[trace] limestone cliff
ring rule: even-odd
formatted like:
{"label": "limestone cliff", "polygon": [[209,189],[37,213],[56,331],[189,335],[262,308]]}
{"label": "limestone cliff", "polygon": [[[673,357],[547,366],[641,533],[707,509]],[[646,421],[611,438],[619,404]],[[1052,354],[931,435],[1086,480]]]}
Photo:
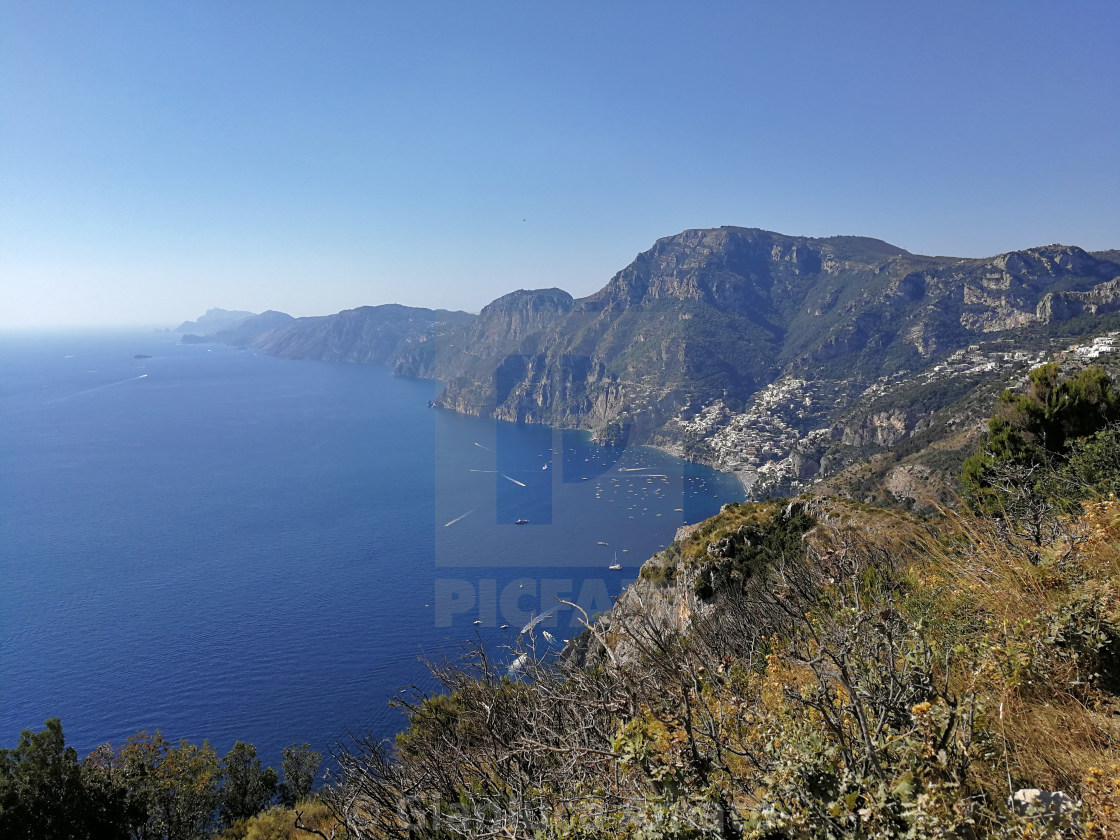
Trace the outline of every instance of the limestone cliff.
{"label": "limestone cliff", "polygon": [[[462,413],[588,429],[603,438],[660,445],[688,456],[749,471],[760,448],[734,449],[751,435],[746,427],[781,412],[783,436],[792,436],[778,457],[789,461],[787,472],[805,478],[828,459],[817,440],[795,451],[796,437],[840,424],[838,435],[851,447],[886,446],[906,435],[945,400],[864,410],[852,405],[870,388],[939,369],[979,342],[1029,339],[1036,350],[1038,336],[1074,317],[1085,335],[1108,313],[1120,310],[1120,256],[1115,252],[1088,253],[1074,246],[1050,245],[979,259],[921,256],[877,239],[851,236],[808,238],[749,228],[725,227],[687,231],[658,240],[592,295],[576,300],[560,289],[519,290],[493,301],[477,316],[396,306],[364,307],[317,319],[302,319],[260,337],[256,345],[275,355],[394,365],[397,374],[435,378],[446,382],[437,404]],[[761,396],[775,389],[803,400],[758,411]],[[722,441],[719,426],[697,422],[716,408],[729,432]]]}
{"label": "limestone cliff", "polygon": [[1043,296],[1036,308],[1036,318],[1043,323],[1049,323],[1066,320],[1086,314],[1092,315],[1120,311],[1120,277],[1098,285],[1087,291],[1066,291],[1050,292]]}
{"label": "limestone cliff", "polygon": [[[1098,310],[1107,305],[1100,283],[1120,274],[1120,262],[1073,247],[1052,245],[980,260],[917,256],[879,240],[857,237],[804,238],[751,229],[725,227],[690,231],[659,240],[592,296],[574,301],[558,290],[513,293],[492,303],[467,330],[455,336],[455,352],[436,353],[423,371],[448,383],[438,404],[466,413],[586,428],[604,436],[625,428],[630,440],[678,446],[681,438],[670,422],[718,399],[736,412],[760,389],[787,372],[819,379],[848,379],[856,389],[897,370],[919,370],[982,336],[1041,323],[1040,301],[1060,286],[1064,303],[1088,292]],[[913,416],[872,417],[864,428],[846,431],[849,438],[884,446],[909,431]]]}

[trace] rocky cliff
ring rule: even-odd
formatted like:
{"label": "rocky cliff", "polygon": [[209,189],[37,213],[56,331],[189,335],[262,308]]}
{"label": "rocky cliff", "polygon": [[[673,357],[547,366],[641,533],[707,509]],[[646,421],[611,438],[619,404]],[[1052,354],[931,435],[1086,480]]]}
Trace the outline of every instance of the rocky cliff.
{"label": "rocky cliff", "polygon": [[[438,403],[461,412],[590,429],[601,434],[628,428],[629,439],[675,446],[682,440],[673,423],[720,399],[732,415],[745,407],[756,393],[785,374],[820,380],[847,380],[855,394],[881,376],[920,370],[979,339],[1063,319],[1071,313],[1110,311],[1120,264],[1109,253],[1094,255],[1072,246],[1052,245],[980,260],[919,256],[879,240],[859,237],[804,238],[754,229],[726,228],[687,231],[658,241],[593,295],[574,301],[556,290],[514,293],[492,304],[456,343],[456,353],[436,355],[425,370],[448,384]],[[915,418],[875,418],[847,435],[885,445],[905,433]]]}
{"label": "rocky cliff", "polygon": [[1097,285],[1087,291],[1064,291],[1050,292],[1044,295],[1036,308],[1036,319],[1042,323],[1060,322],[1087,314],[1094,315],[1120,311],[1120,277]]}
{"label": "rocky cliff", "polygon": [[1050,245],[979,259],[921,256],[877,239],[848,236],[809,239],[746,227],[689,230],[659,240],[590,296],[576,300],[560,289],[519,290],[491,302],[478,316],[395,306],[364,307],[321,318],[301,319],[258,337],[257,347],[283,357],[389,364],[401,375],[431,377],[446,382],[437,404],[467,414],[588,429],[604,440],[653,444],[736,473],[760,494],[781,493],[905,439],[931,422],[931,416],[983,381],[1011,374],[1050,351],[1051,337],[1093,337],[1120,324],[1120,251],[1089,253],[1074,246]]}

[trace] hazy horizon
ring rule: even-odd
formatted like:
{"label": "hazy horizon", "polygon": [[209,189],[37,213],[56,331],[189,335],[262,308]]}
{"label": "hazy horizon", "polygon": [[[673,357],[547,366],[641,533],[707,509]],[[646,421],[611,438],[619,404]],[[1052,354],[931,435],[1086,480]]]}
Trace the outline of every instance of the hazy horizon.
{"label": "hazy horizon", "polygon": [[1094,251],[1120,247],[1119,56],[1112,46],[1120,26],[1120,7],[1108,3],[899,6],[887,3],[769,5],[654,3],[536,5],[429,2],[404,6],[283,4],[14,3],[0,1],[0,104],[7,118],[0,167],[0,276],[4,276],[0,329],[85,326],[175,326],[214,307],[313,315],[384,303],[474,311],[515,288],[561,287],[577,297],[591,294],[657,239],[686,229],[735,225],[801,236],[861,235],[882,239],[917,254],[979,257],[1058,242]]}

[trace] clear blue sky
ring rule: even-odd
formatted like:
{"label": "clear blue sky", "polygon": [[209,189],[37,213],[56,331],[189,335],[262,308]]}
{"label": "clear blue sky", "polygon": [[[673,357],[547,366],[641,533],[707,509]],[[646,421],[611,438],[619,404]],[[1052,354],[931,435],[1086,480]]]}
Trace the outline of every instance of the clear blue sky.
{"label": "clear blue sky", "polygon": [[173,325],[212,306],[311,314],[386,302],[473,310],[513,288],[560,286],[578,296],[593,292],[657,238],[691,227],[745,225],[802,235],[860,234],[881,238],[918,253],[982,256],[1056,241],[1094,249],[1120,248],[1120,8],[1117,2],[558,2],[264,2],[65,2],[0,0],[0,326],[135,323]]}

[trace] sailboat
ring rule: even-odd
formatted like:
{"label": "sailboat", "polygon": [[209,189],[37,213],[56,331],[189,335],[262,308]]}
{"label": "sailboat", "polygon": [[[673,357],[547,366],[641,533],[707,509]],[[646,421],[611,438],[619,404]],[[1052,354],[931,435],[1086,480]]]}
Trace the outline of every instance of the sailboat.
{"label": "sailboat", "polygon": [[622,566],[618,561],[617,554],[616,550],[614,557],[614,562],[608,566],[609,570],[621,570]]}

